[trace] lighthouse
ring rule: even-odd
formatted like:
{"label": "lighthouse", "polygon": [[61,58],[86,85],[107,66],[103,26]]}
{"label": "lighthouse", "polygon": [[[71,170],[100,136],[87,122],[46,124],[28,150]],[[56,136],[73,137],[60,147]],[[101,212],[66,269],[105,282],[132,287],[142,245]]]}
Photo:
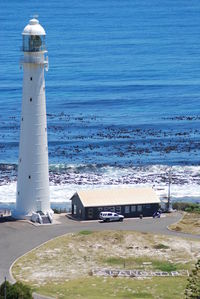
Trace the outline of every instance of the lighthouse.
{"label": "lighthouse", "polygon": [[47,52],[45,44],[45,31],[36,18],[32,18],[22,32],[23,42],[22,48],[23,54],[22,64],[24,73],[23,78],[23,85],[22,108],[21,114],[20,137],[19,152],[18,171],[16,208],[14,216],[19,219],[29,219],[41,223],[51,223],[53,212],[50,207],[49,178],[48,155],[47,130],[46,111],[45,84],[44,71],[48,69],[48,65]]}

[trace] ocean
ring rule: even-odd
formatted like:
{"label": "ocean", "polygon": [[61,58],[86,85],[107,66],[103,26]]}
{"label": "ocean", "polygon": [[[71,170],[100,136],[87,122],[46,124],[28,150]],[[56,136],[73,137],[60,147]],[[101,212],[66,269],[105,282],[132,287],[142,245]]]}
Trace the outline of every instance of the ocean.
{"label": "ocean", "polygon": [[168,191],[169,171],[171,175],[171,198],[182,200],[186,198],[200,203],[200,36],[200,2],[196,0],[159,1],[155,0],[124,0],[44,1],[37,0],[33,2],[12,0],[5,2],[1,1],[0,34],[0,203],[5,204],[15,202],[18,156],[23,71],[20,66],[22,38],[21,33],[32,16],[38,14],[41,25],[45,27],[50,68],[45,75],[46,89],[51,202],[68,202],[72,194],[80,189],[119,186],[153,186],[161,197],[166,196]]}

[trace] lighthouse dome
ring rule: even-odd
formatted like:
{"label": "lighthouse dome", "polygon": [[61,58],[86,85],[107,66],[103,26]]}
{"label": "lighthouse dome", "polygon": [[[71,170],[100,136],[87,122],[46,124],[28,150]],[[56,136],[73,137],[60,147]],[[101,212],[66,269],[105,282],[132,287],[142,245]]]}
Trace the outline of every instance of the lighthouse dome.
{"label": "lighthouse dome", "polygon": [[41,52],[46,51],[45,40],[46,33],[42,26],[40,25],[38,20],[34,18],[30,20],[29,23],[24,29],[22,33],[23,39],[23,45],[22,50],[25,52]]}
{"label": "lighthouse dome", "polygon": [[46,35],[44,28],[40,25],[38,20],[34,18],[30,20],[29,23],[24,29],[22,33],[24,35]]}

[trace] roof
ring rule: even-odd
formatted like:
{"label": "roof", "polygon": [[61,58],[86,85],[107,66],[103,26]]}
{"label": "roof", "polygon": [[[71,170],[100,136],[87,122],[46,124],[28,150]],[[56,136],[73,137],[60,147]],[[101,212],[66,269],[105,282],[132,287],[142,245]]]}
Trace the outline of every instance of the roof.
{"label": "roof", "polygon": [[160,203],[160,199],[152,188],[112,188],[110,189],[97,189],[85,190],[77,192],[78,195],[84,207],[106,206],[121,205],[147,204],[154,203]]}
{"label": "roof", "polygon": [[38,20],[36,19],[31,19],[29,22],[29,23],[24,29],[22,33],[24,35],[46,35],[44,28],[40,25]]}

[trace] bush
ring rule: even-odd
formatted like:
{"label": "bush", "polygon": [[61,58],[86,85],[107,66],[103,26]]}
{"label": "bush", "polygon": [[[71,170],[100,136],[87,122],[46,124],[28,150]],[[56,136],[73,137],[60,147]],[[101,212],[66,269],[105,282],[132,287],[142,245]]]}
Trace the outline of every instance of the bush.
{"label": "bush", "polygon": [[188,212],[196,213],[200,213],[200,204],[195,203],[183,202],[176,202],[172,203],[172,205],[173,209],[180,210]]}
{"label": "bush", "polygon": [[153,246],[155,249],[169,249],[170,247],[161,243],[157,244]]}
{"label": "bush", "polygon": [[57,214],[66,213],[66,208],[62,208],[58,209],[59,208],[53,208],[54,213]]}
{"label": "bush", "polygon": [[[20,298],[27,299],[32,299],[32,293],[31,289],[27,286],[19,282],[17,282],[14,284],[13,285],[6,281],[6,298],[9,299],[22,299]],[[0,289],[0,299],[4,299],[5,286],[5,282],[1,284]]]}
{"label": "bush", "polygon": [[188,283],[185,291],[186,299],[199,299],[200,297],[200,261],[199,259],[195,266],[195,268],[190,275],[188,279]]}

